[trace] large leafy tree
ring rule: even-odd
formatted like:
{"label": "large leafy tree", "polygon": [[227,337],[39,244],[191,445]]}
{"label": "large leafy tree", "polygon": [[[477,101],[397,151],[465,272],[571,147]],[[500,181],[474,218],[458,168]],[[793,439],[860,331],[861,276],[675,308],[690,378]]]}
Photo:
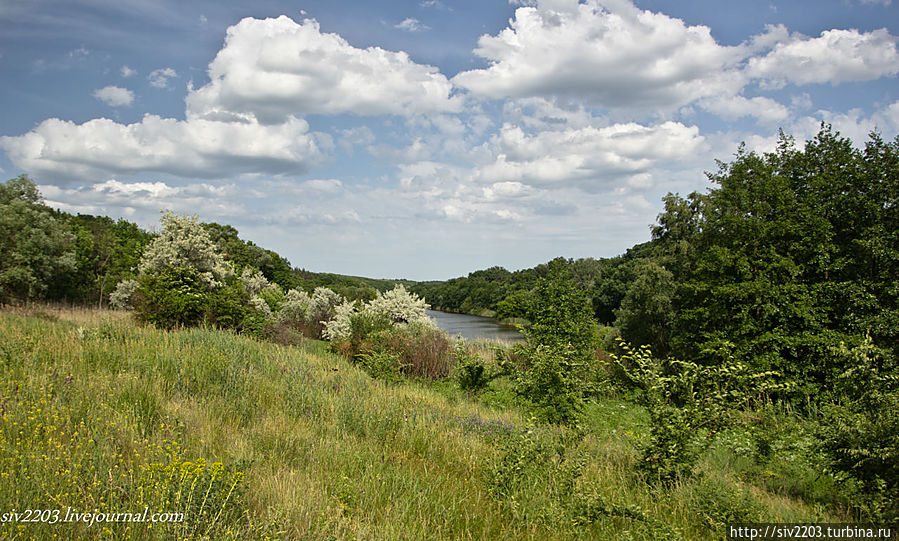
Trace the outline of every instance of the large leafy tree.
{"label": "large leafy tree", "polygon": [[65,226],[49,207],[45,206],[35,183],[23,174],[0,185],[0,302],[29,300],[43,297],[55,275],[75,269],[75,258],[72,248],[74,239]]}
{"label": "large leafy tree", "polygon": [[719,171],[709,177],[717,186],[707,194],[692,194],[686,199],[670,196],[654,233],[660,256],[676,284],[670,333],[672,349],[676,356],[717,364],[732,356],[762,369],[773,368],[818,390],[843,370],[832,351],[842,342],[856,344],[869,332],[878,347],[895,349],[898,317],[896,277],[899,273],[899,243],[897,215],[899,200],[899,141],[888,143],[874,134],[863,151],[826,126],[800,150],[790,138],[782,135],[777,151],[762,155],[740,149],[732,162],[719,164]]}

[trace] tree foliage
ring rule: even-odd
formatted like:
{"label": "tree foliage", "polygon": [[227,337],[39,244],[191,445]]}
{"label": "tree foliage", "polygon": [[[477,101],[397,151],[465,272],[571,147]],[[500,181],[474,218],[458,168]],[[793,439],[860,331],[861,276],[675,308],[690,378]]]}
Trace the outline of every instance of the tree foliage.
{"label": "tree foliage", "polygon": [[163,229],[159,236],[154,239],[146,249],[138,267],[140,274],[145,275],[157,274],[172,268],[189,268],[196,272],[199,280],[207,287],[219,287],[234,274],[234,268],[226,259],[196,216],[181,216],[166,210],[160,219]]}
{"label": "tree foliage", "polygon": [[76,266],[75,254],[72,248],[76,238],[67,229],[64,223],[45,205],[35,184],[26,176],[22,175],[0,186],[0,275],[0,302],[21,301],[44,298],[53,280],[60,274],[74,270]]}
{"label": "tree foliage", "polygon": [[677,290],[672,300],[671,347],[677,356],[716,364],[729,355],[762,369],[773,368],[818,390],[842,371],[831,351],[842,342],[857,344],[868,331],[876,344],[895,353],[899,307],[895,276],[899,275],[899,243],[897,209],[899,201],[899,142],[886,143],[874,134],[863,152],[854,148],[851,143],[826,127],[800,151],[791,139],[783,135],[776,152],[760,155],[740,149],[733,162],[719,164],[719,171],[709,177],[718,186],[705,195],[693,194],[686,200],[670,196],[655,235],[667,247]]}

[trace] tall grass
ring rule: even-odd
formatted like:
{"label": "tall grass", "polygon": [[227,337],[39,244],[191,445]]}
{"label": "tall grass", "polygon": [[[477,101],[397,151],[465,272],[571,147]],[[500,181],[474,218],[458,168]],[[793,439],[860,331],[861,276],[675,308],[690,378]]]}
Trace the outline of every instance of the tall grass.
{"label": "tall grass", "polygon": [[613,400],[590,407],[585,436],[564,428],[533,426],[514,408],[496,410],[463,396],[445,394],[417,383],[390,384],[375,380],[316,340],[283,346],[204,328],[167,332],[136,325],[119,312],[48,310],[0,313],[0,511],[32,509],[128,512],[150,510],[185,513],[184,523],[1,524],[0,539],[174,539],[654,539],[671,535],[689,539],[720,539],[722,522],[731,518],[803,521],[828,518],[826,513],[795,498],[786,487],[769,491],[742,480],[724,455],[710,455],[704,464],[710,474],[661,492],[634,473],[646,427],[640,411]]}

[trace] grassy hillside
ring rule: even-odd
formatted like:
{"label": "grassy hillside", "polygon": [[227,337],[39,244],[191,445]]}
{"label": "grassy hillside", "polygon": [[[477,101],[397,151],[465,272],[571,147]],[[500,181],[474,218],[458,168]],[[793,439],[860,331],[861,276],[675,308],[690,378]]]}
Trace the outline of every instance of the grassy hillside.
{"label": "grassy hillside", "polygon": [[373,379],[314,340],[288,348],[216,330],[196,329],[169,332],[135,325],[123,312],[29,310],[0,314],[0,513],[38,509],[84,512],[184,512],[184,523],[0,524],[0,539],[170,539],[175,538],[252,539],[721,539],[725,522],[734,520],[811,521],[840,519],[826,495],[832,492],[804,457],[803,423],[784,412],[773,412],[759,423],[768,423],[775,456],[791,458],[765,464],[739,451],[740,431],[731,431],[701,459],[701,473],[687,482],[662,489],[640,477],[634,465],[647,432],[644,412],[622,401],[607,399],[591,406],[583,430],[531,425],[514,406],[496,410],[451,389],[415,383],[388,384]]}

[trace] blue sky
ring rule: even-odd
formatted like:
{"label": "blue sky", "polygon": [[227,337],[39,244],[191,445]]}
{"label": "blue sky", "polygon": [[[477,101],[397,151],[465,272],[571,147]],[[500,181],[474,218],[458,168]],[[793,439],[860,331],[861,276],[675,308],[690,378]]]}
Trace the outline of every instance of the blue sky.
{"label": "blue sky", "polygon": [[779,127],[801,141],[813,136],[823,120],[860,145],[873,128],[890,140],[899,133],[899,7],[886,0],[736,2],[639,0],[355,1],[277,1],[0,0],[0,174],[7,179],[25,172],[37,182],[48,204],[69,211],[122,217],[153,228],[163,208],[238,227],[242,237],[277,251],[297,266],[312,270],[388,278],[443,279],[495,265],[517,270],[557,257],[607,257],[648,239],[664,193],[708,189],[704,171],[715,170],[715,159],[729,160],[741,141],[760,152],[773,149]]}

